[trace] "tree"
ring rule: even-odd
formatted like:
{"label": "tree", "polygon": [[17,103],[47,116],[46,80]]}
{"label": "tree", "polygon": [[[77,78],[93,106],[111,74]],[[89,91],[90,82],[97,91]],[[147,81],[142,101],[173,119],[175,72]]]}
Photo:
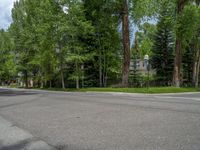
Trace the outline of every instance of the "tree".
{"label": "tree", "polygon": [[130,63],[130,40],[129,17],[132,16],[132,20],[137,24],[138,24],[146,19],[147,19],[153,16],[158,12],[159,8],[158,6],[161,4],[161,6],[163,2],[159,2],[156,0],[121,0],[120,2],[121,6],[120,9],[120,13],[122,21],[122,25],[123,47],[123,58],[122,77],[122,85],[123,87],[127,87],[128,86],[128,82]]}
{"label": "tree", "polygon": [[151,52],[153,44],[153,40],[157,27],[155,24],[151,24],[151,23],[146,22],[140,25],[139,26],[139,31],[137,32],[138,34],[138,45],[139,49],[138,54],[139,52],[140,59],[143,59],[146,54],[148,54],[151,58]]}
{"label": "tree", "polygon": [[174,42],[173,27],[170,20],[171,17],[169,11],[165,8],[161,13],[158,22],[157,27],[157,31],[154,38],[154,42],[152,50],[152,61],[151,59],[152,68],[156,70],[157,78],[157,82],[158,80],[159,84],[164,85],[166,86],[171,85],[172,74],[173,70],[173,58]]}
{"label": "tree", "polygon": [[[7,77],[3,80],[10,78],[8,74],[13,74],[10,76],[15,76],[19,73],[23,75],[22,77],[27,88],[30,80],[34,80],[34,86],[47,87],[67,87],[104,86],[118,84],[120,77],[122,81],[120,85],[124,87],[128,86],[128,82],[130,63],[130,58],[136,59],[141,58],[143,59],[143,55],[147,54],[152,55],[152,50],[153,40],[152,35],[155,30],[155,25],[148,22],[152,19],[157,20],[157,17],[163,9],[162,5],[167,6],[170,16],[163,16],[164,27],[158,26],[158,31],[166,35],[170,35],[168,30],[164,32],[165,22],[170,20],[172,25],[175,22],[174,30],[176,31],[176,64],[179,68],[178,77],[183,73],[185,78],[186,71],[181,71],[181,66],[185,67],[189,62],[193,62],[192,71],[186,67],[187,72],[191,75],[186,79],[191,80],[193,75],[193,85],[197,86],[199,73],[199,50],[198,46],[199,34],[199,1],[192,3],[195,0],[176,0],[172,1],[164,0],[160,1],[156,0],[115,0],[111,1],[97,0],[47,0],[43,1],[25,0],[20,0],[15,2],[12,12],[13,22],[8,31],[2,32],[1,39],[9,39],[7,43],[11,42],[12,47],[5,51],[5,46],[1,46],[1,53],[6,53],[5,57],[1,56],[2,60],[8,59],[8,66],[1,68],[2,76]],[[133,24],[138,27],[137,38],[133,44],[133,49],[137,48],[139,52],[130,53],[130,42],[131,32]],[[187,54],[191,54],[196,58],[181,63]],[[160,47],[167,47],[167,41],[158,43]],[[13,66],[18,70],[9,72],[9,66]],[[175,3],[177,6],[177,18],[174,17]],[[160,37],[157,40],[165,39]],[[10,61],[15,57],[15,61]]]}
{"label": "tree", "polygon": [[18,1],[14,3],[14,7],[12,11],[12,14],[13,22],[10,29],[11,33],[13,36],[15,44],[15,52],[17,55],[18,59],[17,63],[17,67],[18,71],[22,72],[24,80],[26,87],[28,87],[29,66],[29,64],[28,64],[31,58],[29,56],[31,52],[28,46],[28,41],[30,34],[28,33],[27,26],[27,15],[25,9],[25,1],[23,0],[19,1],[18,3]]}
{"label": "tree", "polygon": [[[116,11],[114,8],[114,2],[101,0],[96,1],[92,0],[84,0],[84,6],[86,10],[85,12],[86,14],[86,19],[88,20],[92,23],[94,30],[93,36],[88,39],[87,40],[87,44],[89,48],[88,50],[92,53],[93,53],[93,59],[91,63],[86,66],[86,72],[85,76],[86,78],[90,77],[89,80],[93,80],[94,84],[94,80],[98,80],[99,83],[95,85],[102,86],[106,87],[108,82],[112,82],[117,79],[120,72],[121,58],[120,60],[121,50],[120,35],[118,29],[118,21],[119,19],[117,15],[115,15]],[[87,68],[90,68],[90,70],[88,69]]]}
{"label": "tree", "polygon": [[192,84],[194,87],[198,87],[199,76],[200,58],[200,39],[199,41],[200,33],[200,26],[199,28],[200,20],[200,9],[199,4],[197,1],[195,5],[194,3],[192,4],[187,6],[184,12],[183,20],[186,21],[190,21],[191,26],[186,26],[183,28],[187,29],[186,39],[190,45],[188,46],[192,47],[190,49],[192,53],[193,51],[193,60],[190,60],[194,62],[190,64],[193,64],[192,71]]}
{"label": "tree", "polygon": [[76,82],[76,88],[79,89],[80,87],[80,80],[83,76],[83,72],[82,67],[87,60],[91,58],[91,54],[87,54],[87,48],[84,43],[84,39],[88,37],[89,35],[93,33],[93,28],[90,22],[86,20],[85,13],[84,15],[83,3],[77,0],[78,1],[67,1],[63,3],[63,6],[67,7],[67,12],[65,16],[66,22],[63,28],[65,28],[65,32],[67,33],[67,40],[65,45],[64,46],[65,49],[67,49],[67,55],[66,60],[69,64],[73,65],[72,73],[70,75],[69,79],[75,80]]}
{"label": "tree", "polygon": [[129,70],[130,66],[130,39],[129,22],[129,13],[128,2],[127,0],[123,0],[122,7],[121,15],[122,21],[122,27],[123,43],[123,59],[122,76],[122,85],[123,87],[127,87],[128,85]]}
{"label": "tree", "polygon": [[14,60],[15,56],[13,52],[12,53],[13,46],[13,42],[11,36],[8,34],[10,33],[3,30],[0,30],[0,84],[2,84],[6,82],[8,83],[9,82],[12,80],[15,80],[16,72],[15,59]]}
{"label": "tree", "polygon": [[[183,49],[185,48],[185,44],[184,42],[186,38],[185,39],[183,38],[185,33],[183,32],[186,28],[183,26],[187,25],[191,25],[191,23],[187,21],[188,22],[182,22],[184,14],[184,8],[189,4],[194,4],[196,1],[196,4],[199,4],[199,0],[177,0],[177,9],[176,7],[177,13],[177,23],[176,38],[175,55],[174,63],[173,80],[173,85],[177,87],[180,87],[181,83],[181,67],[182,61]],[[192,19],[191,17],[190,19]]]}
{"label": "tree", "polygon": [[138,60],[140,61],[141,59],[140,50],[138,38],[139,32],[136,32],[135,35],[134,43],[132,48],[131,51],[131,61],[132,67],[131,65],[132,70],[130,70],[130,75],[129,79],[131,82],[130,81],[131,85],[131,86],[138,87],[141,81],[141,76],[137,69],[138,61]]}
{"label": "tree", "polygon": [[[198,6],[191,0],[179,0],[177,4],[177,13],[178,19],[176,20],[177,24],[176,29],[176,38],[175,57],[174,64],[173,81],[173,85],[179,87],[181,83],[181,80],[182,76],[181,76],[183,73],[181,69],[182,65],[182,57],[184,53],[185,48],[187,47],[188,43],[190,43],[193,38],[194,40],[195,34],[196,34],[198,30],[196,29],[200,26],[198,25],[199,20],[198,13],[199,15]],[[197,55],[197,59],[198,58],[198,51],[196,51],[197,53],[195,56],[195,59]],[[195,68],[196,67],[193,67],[193,71]],[[198,65],[197,64],[197,69],[198,67]],[[198,69],[195,70],[197,70],[198,73]]]}
{"label": "tree", "polygon": [[193,40],[194,40],[192,48],[194,49],[194,57],[193,66],[193,70],[192,83],[194,87],[198,87],[199,85],[199,76],[200,60],[200,39],[199,41],[200,34],[200,30],[199,33],[195,36]]}

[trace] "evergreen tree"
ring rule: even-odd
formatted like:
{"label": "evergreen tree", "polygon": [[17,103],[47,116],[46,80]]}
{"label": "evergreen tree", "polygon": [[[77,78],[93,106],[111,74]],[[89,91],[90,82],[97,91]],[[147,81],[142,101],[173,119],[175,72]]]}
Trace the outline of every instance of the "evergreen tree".
{"label": "evergreen tree", "polygon": [[[2,81],[10,80],[13,77],[21,74],[27,88],[29,80],[33,80],[35,86],[58,87],[66,87],[105,86],[117,84],[123,79],[122,86],[128,86],[129,66],[131,56],[134,63],[132,68],[136,68],[136,60],[143,59],[144,55],[153,53],[152,63],[157,73],[158,81],[164,81],[163,85],[167,85],[171,80],[171,68],[173,52],[173,46],[174,40],[172,30],[176,30],[176,44],[175,61],[174,66],[177,66],[174,72],[174,85],[179,85],[180,81],[180,74],[188,82],[192,81],[194,86],[198,86],[199,67],[200,63],[199,38],[199,1],[189,0],[179,0],[173,1],[143,0],[115,0],[111,1],[97,0],[46,0],[42,1],[30,0],[19,0],[14,3],[12,14],[13,22],[8,31],[1,31],[1,35],[0,48],[1,52],[0,75]],[[139,26],[139,31],[138,36],[135,40],[132,55],[130,50],[129,22]],[[151,35],[154,33],[155,25],[148,23],[148,19],[153,16],[157,16],[159,13],[160,15],[155,38],[153,39]],[[131,72],[134,85],[137,81],[138,75],[136,69]],[[167,7],[167,11],[161,11],[163,3]],[[175,9],[177,6],[177,18],[173,17]],[[154,39],[154,49],[151,48]],[[180,70],[181,65],[184,71]]]}
{"label": "evergreen tree", "polygon": [[182,63],[183,65],[183,84],[188,86],[192,86],[192,80],[193,64],[194,54],[194,50],[193,50],[191,45],[188,45],[185,50],[185,51],[183,55],[183,59]]}
{"label": "evergreen tree", "polygon": [[164,10],[160,15],[159,20],[157,26],[157,31],[154,38],[154,43],[152,51],[152,61],[151,59],[152,68],[156,70],[157,77],[157,81],[162,85],[170,85],[171,83],[173,68],[173,55],[174,43],[173,36],[172,27],[169,20],[168,20],[170,16],[169,17],[169,12],[166,10]]}

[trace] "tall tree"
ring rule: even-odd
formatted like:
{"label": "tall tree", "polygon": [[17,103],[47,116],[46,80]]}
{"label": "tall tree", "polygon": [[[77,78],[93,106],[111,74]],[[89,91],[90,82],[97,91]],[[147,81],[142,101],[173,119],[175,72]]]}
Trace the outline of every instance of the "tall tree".
{"label": "tall tree", "polygon": [[123,42],[123,59],[122,76],[122,85],[123,87],[127,87],[128,85],[129,70],[130,66],[130,38],[129,21],[129,13],[128,0],[123,0],[122,7],[121,18],[122,16],[122,26]]}
{"label": "tall tree", "polygon": [[145,20],[145,19],[150,18],[156,14],[159,9],[159,7],[158,6],[163,3],[156,0],[122,0],[120,1],[121,7],[120,6],[121,13],[120,11],[122,23],[122,34],[123,40],[122,38],[123,44],[123,57],[122,76],[122,86],[127,88],[128,84],[129,71],[130,63],[130,27],[129,23],[130,21],[130,17],[132,17],[133,22],[136,24],[140,23]]}
{"label": "tall tree", "polygon": [[84,64],[89,58],[90,60],[92,55],[87,53],[87,48],[84,42],[87,37],[93,33],[93,28],[90,22],[86,20],[85,14],[84,11],[84,7],[83,3],[78,0],[74,0],[76,1],[64,1],[63,6],[67,7],[67,12],[65,16],[66,20],[64,27],[67,34],[67,40],[65,46],[64,46],[67,50],[67,52],[68,56],[66,57],[67,63],[73,66],[72,71],[69,77],[69,79],[74,80],[76,83],[76,88],[79,89],[80,87],[80,81],[83,77],[84,70],[83,69]]}
{"label": "tall tree", "polygon": [[[87,20],[90,20],[94,28],[94,36],[90,39],[86,40],[90,42],[88,42],[89,51],[91,51],[94,55],[94,59],[91,65],[87,66],[91,68],[89,72],[89,70],[87,70],[86,75],[87,77],[89,75],[91,80],[97,80],[96,77],[98,74],[98,78],[99,82],[98,86],[106,86],[108,81],[109,82],[112,80],[116,80],[116,79],[120,72],[120,68],[121,63],[120,56],[121,47],[120,40],[120,35],[118,29],[118,19],[119,19],[117,15],[115,15],[116,11],[117,10],[113,9],[114,2],[101,0],[96,1],[92,0],[84,0],[84,4],[86,11],[85,11]],[[94,76],[94,79],[92,78],[91,77],[92,76]],[[94,67],[91,66],[94,65]],[[98,61],[95,60],[97,59]]]}
{"label": "tall tree", "polygon": [[13,41],[8,31],[0,30],[0,84],[2,84],[6,82],[10,82],[11,80],[15,80],[16,75],[16,71],[15,58],[14,52],[12,51],[13,49]]}
{"label": "tall tree", "polygon": [[25,10],[25,1],[23,0],[18,1],[14,3],[14,7],[12,11],[12,14],[13,22],[11,26],[11,32],[14,38],[15,46],[16,53],[18,57],[18,61],[17,65],[18,71],[20,71],[22,73],[26,87],[28,87],[29,66],[29,64],[31,57],[29,57],[29,55],[31,52],[28,45],[28,41],[30,34],[29,34],[27,29],[28,25],[27,20],[28,19],[27,14]]}
{"label": "tall tree", "polygon": [[[182,57],[187,44],[188,42],[189,44],[194,35],[194,33],[196,30],[196,23],[198,24],[198,18],[196,22],[195,17],[196,18],[194,15],[195,11],[192,7],[194,6],[194,1],[192,0],[178,0],[177,3],[177,10],[176,29],[176,37],[175,56],[174,62],[173,81],[173,85],[177,87],[180,87],[183,76],[182,65]],[[196,14],[198,14],[197,12]]]}
{"label": "tall tree", "polygon": [[[16,61],[17,71],[23,75],[24,82],[28,87],[28,81],[34,80],[35,85],[39,86],[46,85],[46,87],[63,87],[61,88],[76,86],[77,88],[87,86],[105,86],[115,84],[121,79],[123,88],[128,86],[128,82],[130,62],[130,41],[132,26],[139,26],[139,31],[137,41],[139,49],[141,53],[140,57],[147,53],[151,54],[152,40],[151,34],[154,32],[155,27],[146,22],[153,17],[154,19],[160,12],[161,6],[169,3],[172,6],[169,13],[174,14],[175,1],[177,6],[176,31],[176,50],[175,65],[179,65],[174,72],[174,81],[179,81],[181,74],[182,56],[185,52],[186,47],[189,47],[188,52],[194,55],[193,76],[193,84],[198,84],[198,59],[199,61],[198,39],[198,9],[193,7],[199,7],[199,0],[196,0],[196,3],[190,3],[195,0],[174,0],[172,1],[164,0],[160,1],[156,0],[115,0],[111,1],[97,0],[47,0],[43,1],[25,0],[18,0],[14,5],[12,12],[13,22],[8,31],[12,37],[14,44],[12,51],[7,53],[9,58],[16,57]],[[178,71],[178,79],[175,80],[175,75]],[[161,46],[167,46],[164,42]],[[187,69],[190,75],[192,71]],[[165,17],[166,21],[169,18]]]}
{"label": "tall tree", "polygon": [[[174,65],[173,78],[173,85],[177,87],[180,87],[181,81],[181,70],[182,54],[183,53],[182,46],[182,36],[180,30],[182,29],[178,28],[176,32],[176,36],[175,53]],[[186,4],[189,0],[177,0],[177,17],[180,17],[182,15],[184,8]]]}
{"label": "tall tree", "polygon": [[200,39],[199,41],[200,34],[200,30],[199,33],[192,39],[194,40],[192,45],[193,51],[194,49],[194,53],[193,57],[194,55],[193,66],[193,70],[192,83],[194,87],[198,87],[199,85],[199,77],[200,61]]}
{"label": "tall tree", "polygon": [[170,18],[171,18],[169,10],[168,11],[165,7],[164,9],[160,15],[157,26],[157,31],[154,38],[154,44],[152,50],[152,58],[151,62],[152,66],[156,71],[157,79],[159,85],[162,85],[167,86],[171,85],[172,74],[173,70],[173,58],[174,42],[173,27],[171,23]]}

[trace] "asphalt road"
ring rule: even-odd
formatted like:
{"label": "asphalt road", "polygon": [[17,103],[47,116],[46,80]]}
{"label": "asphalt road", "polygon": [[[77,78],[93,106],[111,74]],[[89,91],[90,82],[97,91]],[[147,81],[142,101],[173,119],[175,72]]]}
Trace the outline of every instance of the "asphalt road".
{"label": "asphalt road", "polygon": [[[14,127],[26,133],[38,142],[60,150],[200,150],[200,93],[190,94],[178,94],[156,95],[127,94],[117,93],[73,93],[53,92],[30,90],[22,90],[6,89],[0,88],[0,126],[7,121],[11,124],[9,127]],[[0,130],[0,150],[7,149],[23,149],[23,145],[17,147],[17,143],[14,145],[5,146],[6,134],[11,132],[4,132],[4,136],[1,136],[1,127]],[[15,139],[20,138],[21,132],[12,135]],[[4,141],[4,146],[2,146]]]}

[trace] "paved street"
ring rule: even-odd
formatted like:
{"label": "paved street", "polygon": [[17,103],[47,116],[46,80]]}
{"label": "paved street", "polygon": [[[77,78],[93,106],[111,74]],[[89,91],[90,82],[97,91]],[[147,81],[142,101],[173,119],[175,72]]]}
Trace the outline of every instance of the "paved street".
{"label": "paved street", "polygon": [[32,90],[26,90],[6,89],[0,88],[0,150],[9,150],[28,149],[41,150],[45,149],[74,150],[200,150],[200,93],[180,94],[152,95],[112,93],[76,93],[52,92]]}

